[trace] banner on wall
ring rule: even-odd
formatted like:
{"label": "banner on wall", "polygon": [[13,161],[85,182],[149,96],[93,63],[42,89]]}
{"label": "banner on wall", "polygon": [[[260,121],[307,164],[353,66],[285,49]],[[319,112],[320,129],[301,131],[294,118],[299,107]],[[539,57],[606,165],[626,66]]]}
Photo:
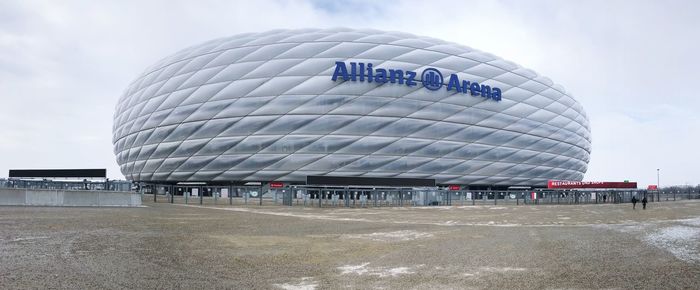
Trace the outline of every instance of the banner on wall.
{"label": "banner on wall", "polygon": [[590,189],[594,188],[597,189],[622,188],[637,189],[637,182],[610,182],[588,181],[569,181],[549,180],[548,183],[548,189]]}

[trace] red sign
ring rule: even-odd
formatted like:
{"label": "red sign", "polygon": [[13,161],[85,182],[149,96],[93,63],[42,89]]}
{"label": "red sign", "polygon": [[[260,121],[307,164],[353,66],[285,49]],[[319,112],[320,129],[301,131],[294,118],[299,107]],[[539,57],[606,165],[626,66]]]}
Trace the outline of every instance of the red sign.
{"label": "red sign", "polygon": [[460,190],[460,186],[458,185],[450,185],[449,188],[449,190],[454,190],[452,191]]}
{"label": "red sign", "polygon": [[658,190],[658,186],[656,185],[648,185],[647,191],[648,190]]}
{"label": "red sign", "polygon": [[549,180],[548,183],[548,189],[572,189],[593,188],[597,189],[616,188],[637,188],[637,182],[608,182],[586,181],[569,181]]}
{"label": "red sign", "polygon": [[285,185],[281,182],[270,182],[269,186],[271,187],[269,188],[281,188]]}

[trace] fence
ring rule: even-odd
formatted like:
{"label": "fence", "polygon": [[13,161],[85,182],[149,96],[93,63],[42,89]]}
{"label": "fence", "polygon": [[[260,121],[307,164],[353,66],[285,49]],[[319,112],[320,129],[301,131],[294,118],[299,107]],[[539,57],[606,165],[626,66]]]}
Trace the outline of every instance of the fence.
{"label": "fence", "polygon": [[554,190],[522,191],[456,191],[428,188],[398,189],[400,188],[372,189],[293,187],[266,190],[259,186],[230,186],[226,187],[188,186],[171,186],[160,189],[142,190],[143,199],[151,199],[155,202],[162,202],[192,204],[237,205],[277,205],[319,207],[391,207],[414,206],[448,206],[493,205],[588,204],[609,204],[630,202],[634,195],[640,200],[645,197],[650,202],[672,201],[684,199],[700,199],[700,192],[694,191],[679,192],[669,191],[623,190],[590,191]]}
{"label": "fence", "polygon": [[37,179],[33,180],[17,179],[0,179],[0,188],[14,188],[37,189],[68,190],[95,190],[116,191],[127,192],[132,191],[132,184],[130,181],[118,180],[66,180],[59,180]]}

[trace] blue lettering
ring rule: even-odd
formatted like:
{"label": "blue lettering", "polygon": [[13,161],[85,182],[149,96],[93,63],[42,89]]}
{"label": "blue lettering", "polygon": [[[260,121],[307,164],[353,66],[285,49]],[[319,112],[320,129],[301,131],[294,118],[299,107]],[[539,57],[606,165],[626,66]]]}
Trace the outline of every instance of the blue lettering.
{"label": "blue lettering", "polygon": [[462,91],[462,89],[459,84],[459,80],[457,75],[455,74],[451,74],[448,83],[447,87],[447,91],[454,89],[459,93],[463,92]]}
{"label": "blue lettering", "polygon": [[350,63],[351,67],[350,77],[352,81],[356,81],[357,77],[357,64],[354,62],[352,62]]}
{"label": "blue lettering", "polygon": [[333,81],[336,81],[339,76],[345,80],[345,81],[349,80],[349,78],[347,68],[344,62],[336,62],[336,67],[333,75],[332,78]]}
{"label": "blue lettering", "polygon": [[[386,69],[382,68],[374,69],[372,63],[354,62],[349,62],[350,70],[345,62],[336,61],[334,72],[331,79],[334,81],[341,79],[344,81],[358,81],[376,82],[382,84],[389,82],[392,83],[404,84],[409,87],[417,86],[417,73],[409,70],[395,69]],[[433,90],[439,90],[444,84],[447,91],[455,91],[458,93],[469,94],[473,96],[480,96],[498,101],[502,100],[502,92],[500,88],[490,86],[464,80],[460,80],[456,73],[452,74],[446,84],[443,81],[442,73],[435,68],[424,68],[421,78],[421,81],[426,89]]]}
{"label": "blue lettering", "polygon": [[470,81],[468,81],[464,80],[463,82],[462,80],[462,92],[466,94],[469,92],[470,86]]}
{"label": "blue lettering", "polygon": [[407,78],[405,84],[410,87],[418,85],[417,84],[415,81],[415,80],[417,73],[412,71],[407,71],[406,74],[407,74]]}
{"label": "blue lettering", "polygon": [[403,74],[404,76],[404,74],[402,70],[399,70],[389,69],[389,81],[392,83],[396,83],[398,79],[398,83],[403,85],[404,81]]}
{"label": "blue lettering", "polygon": [[500,88],[498,88],[494,87],[493,90],[491,97],[493,100],[497,101],[501,101],[501,92]]}
{"label": "blue lettering", "polygon": [[472,96],[479,96],[480,91],[480,87],[478,83],[474,82],[472,82],[470,86],[470,91]]}
{"label": "blue lettering", "polygon": [[359,63],[359,81],[362,82],[364,81],[364,63]]}
{"label": "blue lettering", "polygon": [[368,63],[367,66],[367,80],[370,84],[373,80],[373,71],[372,67],[373,65],[372,63]]}
{"label": "blue lettering", "polygon": [[382,83],[386,83],[387,81],[387,71],[384,69],[376,69],[375,74],[375,82]]}
{"label": "blue lettering", "polygon": [[486,85],[481,85],[481,94],[482,96],[487,98],[491,98],[491,87]]}

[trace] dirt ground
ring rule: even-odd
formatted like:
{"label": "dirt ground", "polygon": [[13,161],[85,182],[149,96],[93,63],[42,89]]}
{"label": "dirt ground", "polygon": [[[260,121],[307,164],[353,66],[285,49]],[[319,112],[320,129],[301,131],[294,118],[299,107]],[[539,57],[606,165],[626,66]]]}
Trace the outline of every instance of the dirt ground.
{"label": "dirt ground", "polygon": [[274,206],[181,205],[146,202],[143,208],[0,207],[0,289],[47,288],[90,289],[389,289],[550,289],[575,288],[700,289],[700,202],[690,201],[651,203],[648,210],[632,210],[631,205],[533,205],[427,207],[411,208],[328,209]]}

